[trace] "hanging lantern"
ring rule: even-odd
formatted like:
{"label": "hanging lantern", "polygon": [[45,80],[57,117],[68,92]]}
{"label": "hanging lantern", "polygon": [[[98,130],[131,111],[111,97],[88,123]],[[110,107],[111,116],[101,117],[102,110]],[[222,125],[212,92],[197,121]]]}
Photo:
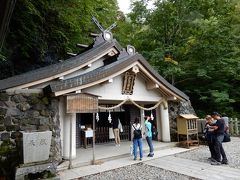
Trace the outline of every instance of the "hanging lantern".
{"label": "hanging lantern", "polygon": [[109,110],[109,113],[108,120],[110,124],[112,121],[111,114]]}
{"label": "hanging lantern", "polygon": [[96,119],[98,123],[99,120],[99,113],[96,113]]}

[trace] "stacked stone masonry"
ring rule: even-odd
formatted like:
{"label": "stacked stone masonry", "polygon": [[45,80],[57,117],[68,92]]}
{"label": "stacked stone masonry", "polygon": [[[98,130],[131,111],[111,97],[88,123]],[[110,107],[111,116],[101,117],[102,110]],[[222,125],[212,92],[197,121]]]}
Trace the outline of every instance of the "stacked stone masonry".
{"label": "stacked stone masonry", "polygon": [[0,95],[0,143],[4,140],[10,140],[15,143],[18,143],[17,140],[21,139],[21,135],[21,131],[29,132],[40,131],[45,131],[49,130],[52,131],[52,136],[50,152],[50,158],[49,160],[55,164],[57,164],[62,160],[61,155],[60,126],[58,108],[58,99],[54,98],[49,98],[45,96],[41,93],[22,93],[18,94],[1,92]]}

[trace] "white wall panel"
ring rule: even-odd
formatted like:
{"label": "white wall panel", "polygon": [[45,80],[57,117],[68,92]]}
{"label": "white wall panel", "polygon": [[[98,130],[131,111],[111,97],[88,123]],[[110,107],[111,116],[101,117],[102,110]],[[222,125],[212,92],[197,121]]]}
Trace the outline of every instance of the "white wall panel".
{"label": "white wall panel", "polygon": [[88,88],[82,90],[82,92],[94,94],[100,96],[99,99],[102,100],[123,100],[127,98],[127,96],[128,96],[133,100],[138,101],[155,102],[160,100],[161,98],[160,94],[156,89],[152,90],[148,90],[146,87],[146,83],[145,83],[144,79],[139,76],[137,76],[135,82],[133,91],[133,95],[122,95],[122,82],[123,78],[122,76],[118,76],[114,78],[113,77],[113,82],[109,83],[110,82],[107,82]]}

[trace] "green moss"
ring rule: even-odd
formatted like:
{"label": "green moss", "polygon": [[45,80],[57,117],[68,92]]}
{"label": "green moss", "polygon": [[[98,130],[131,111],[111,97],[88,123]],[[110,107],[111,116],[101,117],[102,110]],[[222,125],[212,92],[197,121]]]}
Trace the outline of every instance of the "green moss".
{"label": "green moss", "polygon": [[14,143],[9,140],[5,140],[7,141],[3,141],[3,142],[0,146],[0,157],[2,157],[6,156],[11,153],[15,152],[15,148]]}
{"label": "green moss", "polygon": [[47,97],[43,97],[45,98],[42,98],[42,103],[46,105],[50,104],[49,103],[49,101]]}
{"label": "green moss", "polygon": [[8,101],[9,98],[7,94],[5,93],[0,93],[0,101]]}
{"label": "green moss", "polygon": [[6,176],[8,180],[9,179],[13,179],[12,174],[14,174],[15,170],[15,167],[19,165],[19,159],[17,151],[17,149],[14,143],[9,140],[6,140],[2,142],[0,146],[0,175],[2,176]]}
{"label": "green moss", "polygon": [[39,99],[39,95],[37,94],[30,94],[32,95],[28,97],[30,98],[27,99],[29,99],[29,103],[33,105],[36,104],[38,104],[40,100]]}

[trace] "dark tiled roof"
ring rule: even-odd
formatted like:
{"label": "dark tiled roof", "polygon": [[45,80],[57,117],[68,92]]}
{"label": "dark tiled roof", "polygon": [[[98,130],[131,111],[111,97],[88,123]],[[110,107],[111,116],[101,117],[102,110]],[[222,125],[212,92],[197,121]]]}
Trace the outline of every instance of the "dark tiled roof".
{"label": "dark tiled roof", "polygon": [[109,76],[129,66],[133,63],[137,61],[138,61],[162,84],[168,89],[172,91],[178,95],[179,96],[186,100],[189,100],[189,97],[181,91],[173,86],[169,83],[153,69],[149,63],[145,60],[143,56],[139,54],[136,54],[132,56],[126,56],[122,58],[115,62],[103,67],[94,70],[85,74],[69,79],[63,80],[63,81],[51,84],[51,85],[47,88],[51,90],[51,92],[56,92],[61,91],[88,84],[100,80]]}
{"label": "dark tiled roof", "polygon": [[99,44],[87,51],[81,54],[64,61],[59,63],[48,66],[31,71],[26,73],[11,77],[6,79],[0,80],[0,90],[4,90],[9,88],[18,86],[36,81],[57,75],[64,72],[81,65],[96,57],[98,57],[104,51],[108,50],[114,46],[116,46],[116,48],[121,48],[119,44],[118,44],[115,40],[111,42],[105,41]]}

